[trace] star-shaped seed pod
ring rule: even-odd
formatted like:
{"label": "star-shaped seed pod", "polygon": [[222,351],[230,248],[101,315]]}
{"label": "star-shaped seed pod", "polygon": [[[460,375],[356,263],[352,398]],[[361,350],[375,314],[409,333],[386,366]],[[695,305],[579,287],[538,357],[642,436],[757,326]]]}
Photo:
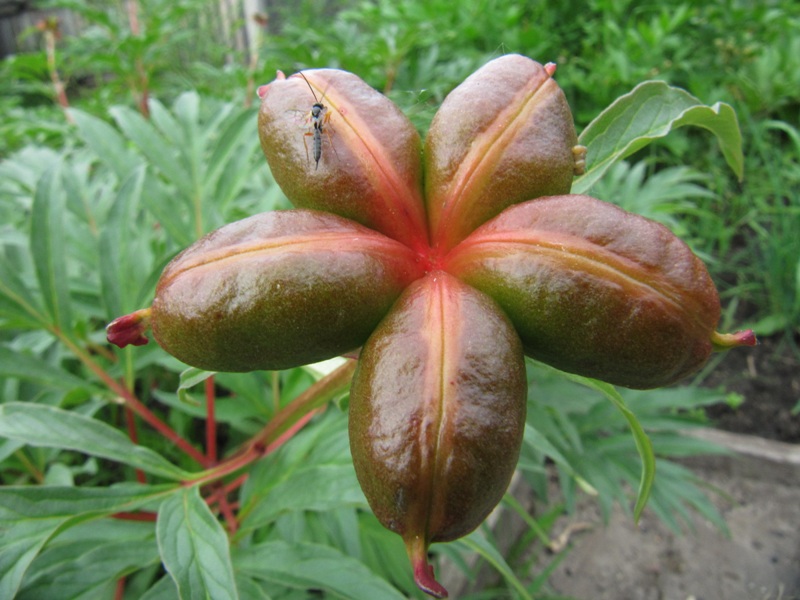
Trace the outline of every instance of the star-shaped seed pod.
{"label": "star-shaped seed pod", "polygon": [[216,372],[290,368],[361,349],[349,404],[351,449],[358,479],[378,520],[404,538],[419,588],[436,597],[447,596],[426,560],[430,543],[456,539],[474,530],[500,501],[515,468],[522,441],[526,409],[525,355],[570,372],[633,388],[651,388],[670,384],[700,369],[713,350],[756,343],[751,331],[726,336],[715,331],[721,314],[718,294],[703,263],[664,226],[587,196],[569,194],[573,175],[582,171],[586,151],[577,142],[569,106],[553,77],[555,67],[512,54],[489,62],[448,95],[431,124],[424,146],[412,124],[394,104],[351,73],[329,69],[305,71],[260,88],[259,136],[273,175],[296,209],[256,215],[213,232],[173,259],[160,278],[152,307],[119,319],[109,326],[110,342],[143,344],[148,324],[160,346],[187,364]]}

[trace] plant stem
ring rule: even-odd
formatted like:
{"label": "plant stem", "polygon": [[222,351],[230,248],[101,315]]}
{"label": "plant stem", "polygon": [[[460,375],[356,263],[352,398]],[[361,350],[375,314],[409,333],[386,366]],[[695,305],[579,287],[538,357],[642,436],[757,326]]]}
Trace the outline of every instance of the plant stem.
{"label": "plant stem", "polygon": [[[134,89],[134,93],[138,96],[138,104],[140,112],[145,118],[149,118],[149,78],[143,62],[141,56],[137,56],[135,60],[135,67],[137,79],[133,85]],[[138,4],[137,0],[127,0],[126,7],[131,34],[138,38],[141,34],[141,30],[138,15]]]}
{"label": "plant stem", "polygon": [[110,515],[111,518],[122,520],[149,522],[155,522],[157,519],[157,513],[151,512],[118,512]]}
{"label": "plant stem", "polygon": [[51,332],[67,346],[81,361],[88,368],[98,376],[105,384],[113,392],[134,412],[158,432],[177,446],[202,466],[208,468],[211,464],[206,457],[153,413],[128,389],[109,374],[84,351],[58,329],[51,326]]}
{"label": "plant stem", "polygon": [[355,360],[347,360],[349,361],[312,385],[278,412],[273,417],[263,430],[255,435],[249,445],[263,444],[265,446],[274,441],[295,422],[311,411],[322,406],[348,389],[357,365]]}
{"label": "plant stem", "polygon": [[207,458],[211,464],[217,464],[217,442],[216,438],[217,432],[215,416],[215,391],[214,376],[212,375],[205,380],[205,390],[207,414],[206,421],[206,454]]}
{"label": "plant stem", "polygon": [[348,389],[356,367],[356,361],[351,360],[311,386],[273,416],[269,423],[249,441],[243,450],[217,466],[200,473],[194,478],[183,483],[189,485],[213,481],[241,469],[279,447],[289,439],[312,418],[318,409],[334,398]]}
{"label": "plant stem", "polygon": [[117,580],[114,597],[114,600],[123,600],[125,590],[126,578],[123,576]]}
{"label": "plant stem", "polygon": [[14,452],[14,456],[20,461],[31,476],[37,483],[42,484],[44,481],[44,474],[35,466],[22,449],[19,449]]}
{"label": "plant stem", "polygon": [[74,121],[68,111],[70,105],[66,94],[65,87],[59,75],[56,65],[56,40],[59,35],[58,19],[52,18],[41,21],[37,27],[44,33],[48,70],[53,87],[57,102],[61,108],[68,123],[74,125]]}
{"label": "plant stem", "polygon": [[[138,434],[135,421],[135,415],[129,406],[125,406],[124,411],[129,437],[134,444],[138,444]],[[135,469],[136,478],[139,483],[146,484],[146,478],[145,473],[139,468]]]}
{"label": "plant stem", "polygon": [[280,375],[278,371],[271,371],[271,384],[273,404],[273,410],[276,414],[280,409]]}

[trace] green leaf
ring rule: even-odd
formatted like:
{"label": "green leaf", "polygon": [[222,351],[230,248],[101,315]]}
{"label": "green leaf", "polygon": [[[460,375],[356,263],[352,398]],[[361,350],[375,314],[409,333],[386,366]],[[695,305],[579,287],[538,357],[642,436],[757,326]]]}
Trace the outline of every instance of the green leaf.
{"label": "green leaf", "polygon": [[131,263],[139,258],[133,247],[130,239],[131,226],[136,220],[137,209],[141,198],[146,171],[144,166],[134,170],[121,186],[101,233],[99,245],[99,257],[101,290],[108,317],[113,318],[137,309],[132,304],[137,296],[141,283],[135,275]]}
{"label": "green leaf", "polygon": [[135,483],[107,488],[84,488],[44,486],[10,487],[0,487],[0,538],[5,541],[0,548],[0,598],[14,598],[26,572],[47,541],[60,532],[93,516],[132,510],[171,490],[174,486],[142,486]]}
{"label": "green leaf", "polygon": [[65,198],[61,184],[60,169],[57,165],[44,173],[37,185],[32,208],[30,244],[39,286],[49,315],[53,323],[64,332],[71,331],[71,320],[64,237]]}
{"label": "green leaf", "polygon": [[226,165],[231,154],[236,148],[243,135],[249,134],[255,126],[255,118],[256,112],[252,110],[246,110],[237,115],[227,126],[214,147],[212,155],[208,162],[210,169],[205,173],[204,182],[204,188],[207,194],[215,189],[220,175]]}
{"label": "green leaf", "polygon": [[154,451],[133,443],[120,431],[100,421],[72,412],[48,406],[28,403],[8,403],[0,406],[0,436],[21,441],[35,447],[48,447],[72,450],[120,462],[164,478],[178,480],[191,478],[191,474],[175,466]]}
{"label": "green leaf", "polygon": [[177,589],[174,582],[171,577],[165,575],[143,594],[139,600],[180,600]]}
{"label": "green leaf", "polygon": [[164,566],[176,584],[180,598],[188,599],[210,598],[216,600],[234,599],[238,598],[230,555],[229,541],[222,527],[201,497],[196,486],[182,490],[163,502],[159,510],[156,529],[159,548]]}
{"label": "green leaf", "polygon": [[248,512],[242,527],[248,529],[262,526],[273,521],[283,513],[295,511],[326,511],[345,506],[366,506],[366,502],[357,481],[352,465],[325,464],[313,466],[293,472],[291,476],[268,489],[255,491],[253,495],[257,503],[252,511]]}
{"label": "green leaf", "polygon": [[573,374],[564,373],[565,377],[584,386],[602,393],[622,413],[630,428],[643,466],[634,514],[634,519],[638,521],[651,493],[655,475],[656,464],[652,444],[635,415],[628,409],[621,395],[612,385],[603,382]]}
{"label": "green leaf", "polygon": [[620,97],[587,126],[579,137],[579,143],[587,147],[587,171],[573,182],[572,193],[585,193],[616,162],[649,145],[652,141],[665,136],[672,130],[685,125],[693,125],[707,129],[716,135],[722,152],[731,168],[741,181],[743,174],[744,163],[741,136],[736,113],[730,105],[723,103],[707,106],[684,90],[670,86],[663,81],[648,81],[638,85],[629,93]]}
{"label": "green leaf", "polygon": [[528,592],[522,583],[516,576],[511,568],[495,546],[489,542],[486,538],[479,530],[456,542],[458,545],[462,545],[481,555],[486,561],[490,563],[517,592],[521,598],[528,600],[534,600]]}
{"label": "green leaf", "polygon": [[33,521],[27,521],[0,527],[0,532],[4,541],[0,551],[0,598],[14,598],[26,572],[35,558],[40,552],[43,546],[68,519],[66,516],[59,518],[46,518]]}
{"label": "green leaf", "polygon": [[179,387],[177,391],[179,400],[200,407],[200,403],[191,398],[188,393],[189,389],[215,375],[215,372],[207,371],[191,367],[180,373]]}
{"label": "green leaf", "polygon": [[148,160],[149,164],[158,171],[168,180],[175,184],[183,196],[190,197],[193,191],[192,181],[189,174],[177,159],[176,152],[179,147],[171,146],[159,133],[154,126],[138,112],[126,107],[117,106],[110,108],[109,112],[125,135],[139,148]]}
{"label": "green leaf", "polygon": [[34,324],[41,326],[46,325],[46,318],[43,314],[40,306],[18,275],[16,270],[9,262],[4,252],[0,254],[0,296],[9,303],[4,307],[0,303],[0,311],[6,314],[12,314],[23,322],[31,318]]}
{"label": "green leaf", "polygon": [[59,389],[70,390],[77,388],[89,388],[93,387],[83,379],[69,373],[59,368],[34,357],[14,351],[5,346],[0,345],[0,376],[17,378],[34,382],[38,384]]}
{"label": "green leaf", "polygon": [[0,525],[4,526],[26,520],[39,520],[51,518],[72,517],[90,515],[100,515],[133,510],[164,495],[172,493],[175,488],[175,484],[149,485],[127,483],[108,487],[87,488],[52,486],[12,486],[0,487]]}
{"label": "green leaf", "polygon": [[141,163],[140,159],[127,148],[124,138],[112,127],[105,122],[80,110],[70,108],[70,114],[77,125],[82,138],[101,160],[105,164],[115,173],[120,180],[127,178],[132,170]]}
{"label": "green leaf", "polygon": [[309,543],[290,544],[283,541],[271,541],[235,552],[234,558],[237,571],[253,578],[272,582],[276,584],[304,590],[310,588],[321,589],[337,597],[349,600],[373,600],[377,598],[384,600],[399,600],[406,598],[385,581],[374,574],[363,563],[347,556],[332,547]]}
{"label": "green leaf", "polygon": [[549,457],[555,463],[560,466],[571,476],[577,479],[581,479],[567,459],[542,433],[528,423],[526,423],[524,433],[524,443],[540,453]]}
{"label": "green leaf", "polygon": [[148,173],[145,180],[143,198],[148,210],[169,235],[178,247],[188,246],[195,241],[193,230],[186,217],[185,211],[176,209],[175,198],[166,186],[153,175]]}
{"label": "green leaf", "polygon": [[99,598],[108,598],[113,596],[118,579],[148,566],[158,563],[158,551],[154,539],[147,540],[126,540],[97,544],[90,550],[81,552],[83,548],[78,544],[67,544],[56,553],[46,552],[54,556],[49,556],[46,570],[37,571],[39,560],[31,568],[28,579],[19,596],[19,600],[35,600],[43,598],[50,600],[93,600]]}

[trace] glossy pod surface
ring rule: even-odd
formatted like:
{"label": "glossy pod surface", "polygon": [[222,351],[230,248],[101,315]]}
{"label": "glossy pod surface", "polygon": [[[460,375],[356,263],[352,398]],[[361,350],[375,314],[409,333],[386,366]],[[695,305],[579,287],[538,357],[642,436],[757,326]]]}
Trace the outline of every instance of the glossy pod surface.
{"label": "glossy pod surface", "polygon": [[410,249],[378,233],[336,216],[309,210],[291,210],[257,215],[221,228],[191,246],[170,263],[159,280],[151,316],[153,332],[160,345],[184,363],[207,370],[242,372],[259,369],[284,369],[333,357],[360,347],[409,282],[422,275]]}
{"label": "glossy pod surface", "polygon": [[473,230],[511,205],[542,196],[569,193],[576,166],[575,148],[577,141],[571,112],[563,92],[552,77],[554,65],[544,66],[521,55],[506,55],[489,62],[451,92],[437,112],[426,138],[425,157],[426,204],[433,246],[444,251],[449,250]]}
{"label": "glossy pod surface", "polygon": [[495,299],[514,323],[528,355],[563,370],[634,388],[650,388],[670,384],[699,369],[713,350],[712,337],[720,315],[719,297],[704,265],[687,246],[662,225],[587,196],[572,195],[544,198],[514,206],[474,232],[448,258],[449,270]]}
{"label": "glossy pod surface", "polygon": [[[258,120],[261,145],[276,180],[295,206],[328,211],[355,220],[421,252],[428,240],[422,197],[421,140],[410,121],[391,101],[353,74],[333,69],[303,70],[304,79],[298,75],[276,80],[259,90],[262,100]],[[314,102],[314,94],[326,108],[326,120],[322,137],[322,156],[317,169],[309,153],[311,148],[303,118]]]}
{"label": "glossy pod surface", "polygon": [[365,345],[351,389],[350,422],[351,448],[358,478],[376,516],[388,528],[403,536],[415,565],[430,542],[453,540],[475,529],[499,501],[506,490],[518,458],[525,421],[526,375],[520,342],[510,323],[492,300],[444,272],[434,272],[411,285]]}

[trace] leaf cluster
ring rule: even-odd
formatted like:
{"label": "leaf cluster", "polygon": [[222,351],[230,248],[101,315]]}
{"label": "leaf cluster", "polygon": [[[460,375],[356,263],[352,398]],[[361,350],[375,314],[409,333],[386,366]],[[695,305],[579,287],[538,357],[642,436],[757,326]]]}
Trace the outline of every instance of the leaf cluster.
{"label": "leaf cluster", "polygon": [[[213,374],[189,371],[154,347],[110,353],[103,341],[102,327],[110,318],[146,304],[162,266],[182,247],[218,225],[252,213],[285,206],[283,197],[257,155],[252,111],[181,93],[170,107],[151,99],[149,121],[128,107],[111,107],[111,123],[79,110],[71,111],[79,138],[61,152],[30,145],[1,163],[0,208],[5,223],[0,233],[0,459],[1,597],[109,597],[122,577],[128,594],[142,598],[214,597],[282,598],[319,588],[334,597],[390,598],[416,594],[399,541],[381,528],[368,510],[352,470],[343,412],[332,406],[324,414],[295,412],[281,427],[271,425],[326,372],[297,369],[278,373]],[[628,505],[630,490],[639,481],[637,514],[650,495],[654,510],[671,525],[690,507],[717,518],[688,475],[665,458],[710,450],[677,436],[709,397],[690,390],[683,399],[669,394],[634,398],[587,379],[573,384],[531,365],[531,406],[522,471],[540,494],[547,460],[557,464],[569,507],[579,486],[600,491],[605,510],[616,500]],[[740,166],[736,119],[724,105],[709,108],[681,92],[654,82],[613,104],[584,135],[593,158],[583,181],[595,180],[634,150],[686,123],[713,130],[736,170]],[[520,597],[530,597],[545,584],[542,578],[526,583],[519,564],[508,562],[495,548],[491,532],[483,529],[447,552],[456,565],[471,573],[466,557],[477,551]],[[232,470],[216,476],[201,425],[217,427],[213,438],[225,465],[256,447],[251,444],[267,426],[275,437],[286,432],[294,439],[246,469],[246,483]],[[528,521],[530,539],[546,539],[556,511]],[[643,127],[623,127],[645,111],[662,117]],[[132,410],[156,429],[138,426],[129,417]],[[290,427],[314,417],[314,425],[299,433]],[[214,398],[214,417],[199,397]],[[317,395],[315,411],[333,396]],[[237,506],[231,520],[223,496]],[[610,459],[600,464],[590,458],[599,453]],[[653,481],[657,462],[663,476]]]}

